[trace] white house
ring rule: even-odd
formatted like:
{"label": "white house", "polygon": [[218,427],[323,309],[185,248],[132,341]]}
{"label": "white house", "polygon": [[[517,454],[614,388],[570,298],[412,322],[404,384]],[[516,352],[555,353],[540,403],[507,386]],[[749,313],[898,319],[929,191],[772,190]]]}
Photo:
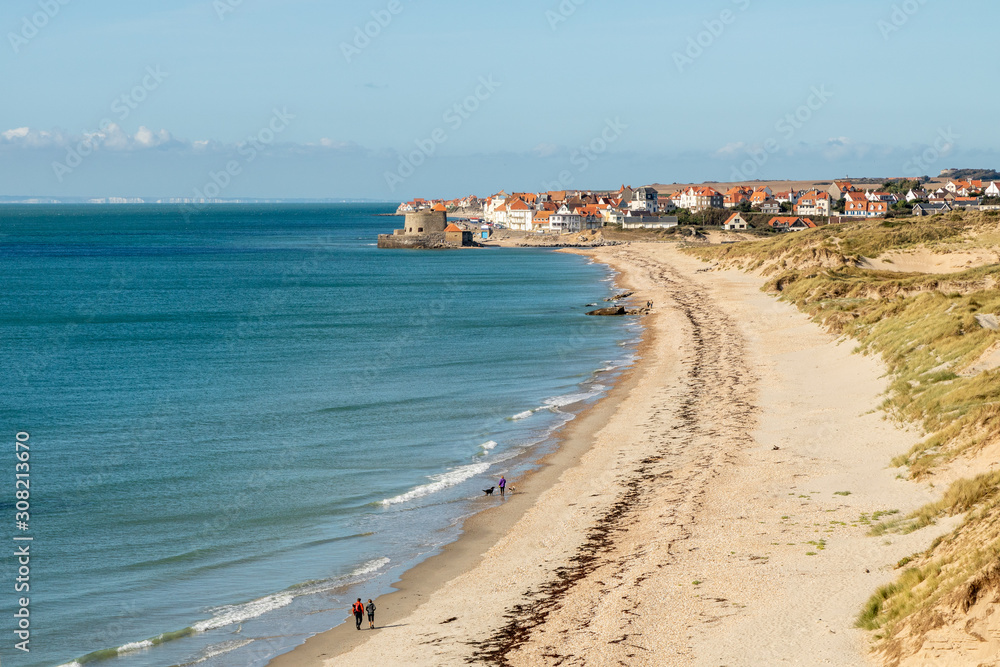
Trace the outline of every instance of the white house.
{"label": "white house", "polygon": [[[795,207],[795,213],[799,216],[830,216],[830,195],[826,192],[812,191],[800,197],[799,202]],[[867,199],[862,196],[862,198],[867,204]]]}
{"label": "white house", "polygon": [[723,225],[723,229],[728,231],[741,230],[747,230],[750,226],[741,213],[734,213]]}
{"label": "white house", "polygon": [[710,208],[724,208],[724,196],[712,188],[708,187],[699,187],[701,188],[690,187],[682,193],[680,200],[679,207],[688,209],[693,212],[698,212]]}
{"label": "white house", "polygon": [[1000,185],[994,181],[985,189],[985,195],[989,197],[1000,197]]}
{"label": "white house", "polygon": [[556,212],[551,215],[549,225],[550,230],[560,232],[581,232],[582,218],[580,214],[573,211],[564,203]]}
{"label": "white house", "polygon": [[520,199],[516,199],[506,206],[506,219],[505,223],[510,229],[526,231],[532,231],[532,222],[534,215],[534,210],[526,203]]}
{"label": "white house", "polygon": [[633,195],[632,199],[629,203],[629,209],[633,211],[646,211],[652,213],[657,213],[659,209],[658,193],[655,189],[648,187],[641,187],[633,191]]}

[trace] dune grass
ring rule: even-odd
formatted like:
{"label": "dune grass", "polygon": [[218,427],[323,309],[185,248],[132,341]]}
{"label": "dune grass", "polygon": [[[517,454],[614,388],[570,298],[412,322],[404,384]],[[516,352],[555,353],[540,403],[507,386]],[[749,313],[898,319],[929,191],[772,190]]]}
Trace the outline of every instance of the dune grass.
{"label": "dune grass", "polygon": [[[1000,265],[985,266],[950,275],[911,274],[859,269],[860,258],[872,258],[889,251],[920,247],[941,251],[958,248],[989,247],[1000,235],[995,214],[955,214],[927,218],[864,222],[836,225],[759,241],[688,250],[705,260],[756,271],[770,277],[764,288],[793,303],[831,331],[857,340],[860,353],[879,355],[887,365],[892,381],[881,406],[894,421],[920,425],[927,437],[892,462],[907,467],[911,478],[924,478],[960,456],[972,456],[983,447],[1000,442],[1000,368],[972,374],[965,372],[1000,340],[1000,333],[981,327],[975,315],[1000,314]],[[954,482],[939,500],[908,515],[874,524],[869,534],[908,533],[936,522],[940,517],[966,514],[966,519],[956,532],[935,542],[928,551],[903,565],[912,565],[895,581],[877,590],[856,619],[859,627],[882,631],[880,638],[898,644],[903,626],[913,629],[915,618],[932,616],[944,599],[960,598],[1000,556],[1000,471]]]}

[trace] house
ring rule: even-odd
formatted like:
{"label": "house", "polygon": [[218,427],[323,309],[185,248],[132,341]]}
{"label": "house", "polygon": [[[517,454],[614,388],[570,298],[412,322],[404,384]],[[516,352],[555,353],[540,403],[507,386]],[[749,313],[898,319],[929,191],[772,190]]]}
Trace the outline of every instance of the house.
{"label": "house", "polygon": [[866,193],[867,197],[869,201],[880,201],[889,203],[890,205],[898,201],[898,197],[894,194],[888,192],[878,191],[871,191]]}
{"label": "house", "polygon": [[989,197],[1000,197],[1000,185],[996,182],[991,182],[989,186],[985,189],[984,194]]}
{"label": "house", "polygon": [[727,193],[724,197],[723,202],[723,207],[727,209],[737,208],[744,203],[749,203],[750,199],[750,195],[742,191],[741,191]]}
{"label": "house", "polygon": [[981,204],[981,198],[973,196],[964,197],[960,196],[956,197],[952,205],[954,208],[971,209],[978,209]]}
{"label": "house", "polygon": [[754,191],[750,197],[751,206],[758,207],[771,198],[769,191],[766,189],[759,189]]}
{"label": "house", "polygon": [[550,219],[554,212],[548,211],[539,211],[535,213],[532,222],[532,231],[538,233],[546,232],[550,230]]}
{"label": "house", "polygon": [[711,208],[723,208],[724,198],[722,194],[710,187],[693,187],[693,186],[682,192],[680,208],[686,208],[693,212],[697,212]]}
{"label": "house", "polygon": [[944,187],[945,190],[953,194],[958,194],[960,190],[966,190],[970,185],[964,181],[959,180],[957,181],[949,181]]}
{"label": "house", "polygon": [[869,201],[866,199],[862,201],[850,200],[845,201],[845,208],[844,215],[847,217],[859,217],[866,218],[883,217],[887,214],[889,203],[880,201]]}
{"label": "house", "polygon": [[577,232],[581,231],[582,217],[566,204],[563,204],[556,212],[551,215],[549,227],[551,231],[564,232]]}
{"label": "house", "polygon": [[503,221],[509,228],[514,230],[531,231],[534,214],[534,209],[523,200],[518,198],[506,205],[506,214]]}
{"label": "house", "polygon": [[839,201],[843,199],[846,193],[853,190],[853,187],[851,183],[846,181],[834,181],[829,187],[826,192],[834,201]]}
{"label": "house", "polygon": [[676,216],[656,216],[644,211],[630,211],[625,213],[624,221],[622,224],[623,229],[665,229],[678,226],[679,221]]}
{"label": "house", "polygon": [[853,190],[845,193],[843,199],[845,202],[845,207],[847,203],[863,203],[869,201],[867,193],[859,191]]}
{"label": "house", "polygon": [[794,206],[798,201],[799,197],[799,193],[793,190],[782,192],[780,192],[775,195],[775,199],[780,203],[787,203]]}
{"label": "house", "polygon": [[795,206],[794,211],[798,216],[829,216],[831,208],[831,196],[826,192],[822,192],[813,190],[801,196],[797,205]]}
{"label": "house", "polygon": [[749,203],[753,190],[744,186],[734,186],[725,193],[723,200],[723,207],[729,209],[740,207],[743,203]]}
{"label": "house", "polygon": [[626,215],[626,211],[619,208],[612,207],[604,210],[603,213],[604,225],[624,225]]}
{"label": "house", "polygon": [[672,197],[670,196],[658,195],[658,211],[668,213],[675,211],[677,207]]}
{"label": "house", "polygon": [[807,218],[797,217],[777,217],[770,219],[768,226],[777,231],[801,231],[817,227],[817,225]]}
{"label": "house", "polygon": [[651,213],[655,213],[659,211],[658,200],[658,192],[654,189],[650,187],[640,187],[634,191],[629,206],[630,210],[637,211],[646,211]]}
{"label": "house", "polygon": [[444,229],[445,238],[445,242],[451,245],[464,246],[472,245],[473,232],[464,230],[452,222]]}
{"label": "house", "polygon": [[946,202],[932,203],[920,203],[915,205],[913,209],[913,216],[922,217],[946,213],[953,210],[951,206]]}
{"label": "house", "polygon": [[777,214],[782,212],[781,205],[777,200],[773,199],[768,199],[762,204],[758,207],[761,212],[769,214]]}
{"label": "house", "polygon": [[926,190],[922,189],[911,189],[906,196],[906,202],[922,201],[926,201],[928,198],[928,194]]}
{"label": "house", "polygon": [[745,219],[741,213],[735,213],[723,224],[722,228],[727,231],[743,230],[747,230],[750,226],[746,219]]}
{"label": "house", "polygon": [[581,217],[581,229],[597,229],[603,227],[604,221],[601,207],[596,204],[590,204],[585,206],[577,207],[574,212]]}

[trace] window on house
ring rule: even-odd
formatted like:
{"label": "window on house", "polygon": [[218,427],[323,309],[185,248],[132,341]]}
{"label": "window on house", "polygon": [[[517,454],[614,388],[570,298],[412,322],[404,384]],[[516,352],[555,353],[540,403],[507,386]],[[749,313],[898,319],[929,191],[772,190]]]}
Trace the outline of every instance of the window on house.
{"label": "window on house", "polygon": [[425,230],[422,228],[418,228],[418,233],[421,233]]}

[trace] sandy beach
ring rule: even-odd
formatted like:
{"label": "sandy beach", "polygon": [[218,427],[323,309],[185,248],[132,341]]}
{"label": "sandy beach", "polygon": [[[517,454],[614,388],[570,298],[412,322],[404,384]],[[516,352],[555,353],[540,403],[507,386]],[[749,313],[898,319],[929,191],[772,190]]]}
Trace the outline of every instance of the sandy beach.
{"label": "sandy beach", "polygon": [[906,536],[869,537],[866,533],[875,512],[908,512],[934,499],[929,485],[904,480],[888,461],[920,439],[918,433],[895,427],[876,409],[887,382],[880,362],[853,353],[854,345],[827,334],[798,311],[759,291],[762,278],[733,271],[713,271],[668,243],[635,244],[580,251],[618,269],[620,286],[636,290],[635,303],[654,302],[637,363],[602,400],[565,427],[558,450],[533,474],[510,482],[517,492],[466,521],[462,539],[403,576],[398,592],[378,599],[378,630],[358,632],[345,623],[270,663],[282,667],[368,663],[422,665],[484,663],[510,665],[869,665],[867,635],[853,627],[857,613],[876,587],[893,579],[896,561],[923,549],[954,522]]}

